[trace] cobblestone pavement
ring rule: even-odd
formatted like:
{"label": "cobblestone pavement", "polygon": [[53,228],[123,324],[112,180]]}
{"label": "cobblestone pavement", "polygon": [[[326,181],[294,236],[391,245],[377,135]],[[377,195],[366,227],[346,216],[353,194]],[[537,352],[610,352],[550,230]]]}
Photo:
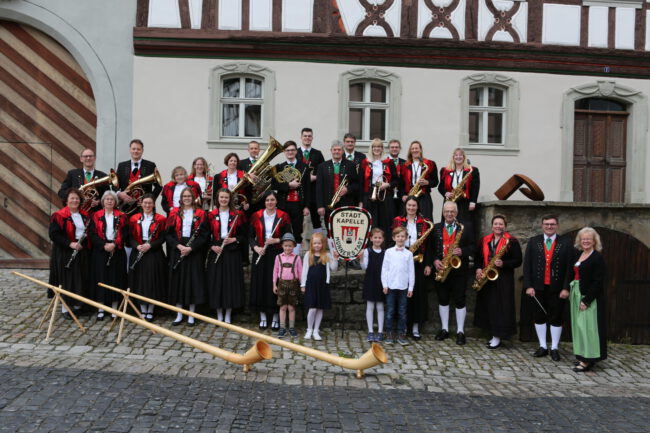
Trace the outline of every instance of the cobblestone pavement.
{"label": "cobblestone pavement", "polygon": [[[578,375],[571,371],[571,345],[561,344],[562,362],[555,364],[549,358],[532,359],[536,345],[512,342],[502,350],[490,351],[484,348],[484,340],[469,338],[466,347],[456,346],[453,341],[435,342],[430,334],[408,346],[385,346],[389,359],[387,364],[367,370],[365,379],[358,380],[351,371],[273,346],[274,358],[254,365],[250,373],[242,373],[241,368],[168,338],[127,323],[124,342],[115,345],[116,331],[109,331],[110,321],[96,322],[93,316],[80,317],[87,330],[86,334],[58,316],[50,344],[44,342],[45,330],[36,329],[48,302],[43,288],[2,270],[0,286],[0,431],[13,431],[150,431],[211,430],[280,431],[347,431],[360,430],[423,431],[646,431],[650,401],[650,346],[610,345],[609,357],[592,372]],[[293,340],[298,343],[343,356],[358,357],[368,349],[364,333],[357,331],[337,332],[325,329],[323,342]],[[199,324],[193,328],[181,326],[174,330],[233,352],[244,353],[251,345],[253,340],[208,324]],[[46,281],[47,271],[25,271],[29,275]],[[172,319],[164,316],[155,323],[166,327]],[[548,424],[550,413],[556,421]]]}

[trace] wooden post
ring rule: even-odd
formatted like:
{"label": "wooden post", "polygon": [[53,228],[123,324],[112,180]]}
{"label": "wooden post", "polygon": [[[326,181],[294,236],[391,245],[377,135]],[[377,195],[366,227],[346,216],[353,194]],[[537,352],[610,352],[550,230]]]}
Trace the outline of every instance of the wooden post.
{"label": "wooden post", "polygon": [[48,314],[52,308],[54,304],[56,297],[55,295],[50,302],[39,324],[37,329],[41,329],[42,326],[47,318]]}
{"label": "wooden post", "polygon": [[[123,301],[123,307],[122,311],[125,315],[126,314],[129,303],[128,293],[130,293],[130,288],[127,288],[127,292],[123,294],[124,297],[122,303]],[[115,343],[120,344],[123,332],[124,324],[124,317],[122,317],[121,316],[119,329],[117,339]]]}
{"label": "wooden post", "polygon": [[55,291],[55,297],[49,324],[48,329],[45,340],[46,344],[49,340],[53,326],[54,321],[60,297],[59,293]]}

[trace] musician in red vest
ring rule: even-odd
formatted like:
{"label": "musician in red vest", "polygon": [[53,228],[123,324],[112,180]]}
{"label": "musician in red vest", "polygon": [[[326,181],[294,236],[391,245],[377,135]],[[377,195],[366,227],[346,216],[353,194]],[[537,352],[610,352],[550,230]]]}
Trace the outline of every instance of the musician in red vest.
{"label": "musician in red vest", "polygon": [[441,168],[440,173],[440,182],[438,186],[438,190],[445,201],[449,200],[452,196],[455,189],[459,184],[464,183],[461,187],[463,193],[461,197],[456,200],[458,207],[458,220],[464,224],[472,224],[480,187],[480,175],[477,166],[470,166],[469,162],[463,149],[457,148],[454,150],[448,166]]}
{"label": "musician in red vest", "polygon": [[188,179],[187,170],[181,166],[177,166],[172,170],[171,177],[172,180],[166,184],[163,189],[161,206],[168,216],[172,209],[180,207],[180,199],[181,191],[187,187],[191,188],[195,200],[202,196],[201,186],[196,182]]}
{"label": "musician in red vest", "polygon": [[393,220],[395,216],[393,202],[393,188],[397,187],[396,167],[390,158],[385,158],[383,141],[379,139],[374,139],[371,143],[367,159],[363,160],[360,167],[359,174],[362,190],[361,196],[363,208],[367,209],[371,213],[373,226],[381,228],[385,233],[389,233]]}
{"label": "musician in red vest", "polygon": [[431,196],[431,189],[438,185],[438,174],[436,165],[434,161],[424,158],[423,153],[422,144],[418,141],[413,141],[410,145],[402,176],[404,189],[403,201],[405,202],[409,196],[414,195],[411,191],[417,183],[420,185],[421,191],[417,198],[422,216],[433,221],[433,204]]}
{"label": "musician in red vest", "polygon": [[523,285],[526,296],[522,296],[521,309],[521,324],[528,324],[533,320],[540,347],[532,356],[537,357],[545,357],[549,352],[547,345],[547,325],[550,325],[551,343],[550,354],[553,361],[560,361],[558,349],[562,331],[562,318],[569,292],[569,284],[572,277],[570,265],[570,256],[572,248],[571,239],[557,235],[559,221],[557,216],[553,215],[542,216],[542,227],[543,233],[529,239],[524,256],[523,273]]}

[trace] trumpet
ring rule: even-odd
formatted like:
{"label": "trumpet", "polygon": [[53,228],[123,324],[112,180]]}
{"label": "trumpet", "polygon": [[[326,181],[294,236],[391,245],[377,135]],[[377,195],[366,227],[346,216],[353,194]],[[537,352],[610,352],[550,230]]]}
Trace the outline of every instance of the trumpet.
{"label": "trumpet", "polygon": [[422,161],[421,163],[424,167],[421,172],[420,175],[414,185],[411,189],[409,193],[410,196],[418,197],[423,194],[423,190],[421,184],[419,183],[420,179],[424,179],[429,169],[429,166]]}
{"label": "trumpet", "polygon": [[386,182],[387,178],[383,175],[374,183],[371,197],[371,201],[378,201],[382,202],[385,200],[386,194],[386,190],[381,190],[381,185]]}
{"label": "trumpet", "polygon": [[161,186],[163,182],[157,168],[155,168],[152,174],[134,181],[125,188],[124,192],[136,201],[129,203],[123,203],[118,209],[129,215],[136,211],[139,206],[138,201],[144,194],[144,190],[141,186],[153,183],[156,183]]}
{"label": "trumpet", "polygon": [[347,188],[348,182],[347,178],[347,174],[345,175],[344,175],[333,197],[331,202],[328,206],[329,209],[333,209],[340,200],[342,196],[342,190],[343,188]]}
{"label": "trumpet", "polygon": [[88,212],[92,206],[92,201],[98,199],[99,197],[98,187],[107,184],[117,189],[119,186],[118,178],[114,170],[111,168],[109,175],[95,180],[79,187],[79,190],[82,194],[84,200],[81,209]]}

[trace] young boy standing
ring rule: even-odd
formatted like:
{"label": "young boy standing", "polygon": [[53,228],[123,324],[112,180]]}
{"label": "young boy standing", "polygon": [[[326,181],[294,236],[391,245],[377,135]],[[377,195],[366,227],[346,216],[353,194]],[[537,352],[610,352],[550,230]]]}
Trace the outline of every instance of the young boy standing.
{"label": "young boy standing", "polygon": [[281,239],[281,244],[284,251],[275,258],[273,273],[273,291],[278,297],[277,303],[280,308],[279,314],[280,320],[280,328],[278,332],[278,338],[284,338],[287,332],[286,325],[287,311],[289,318],[289,335],[296,338],[297,334],[295,327],[295,307],[298,302],[298,295],[300,292],[300,277],[302,273],[302,265],[301,258],[293,252],[296,245],[294,236],[290,233],[285,233]]}
{"label": "young boy standing", "polygon": [[384,328],[389,335],[386,341],[390,343],[395,343],[395,330],[393,323],[396,307],[397,309],[397,342],[402,345],[408,345],[406,338],[407,308],[407,298],[412,297],[415,281],[415,275],[413,255],[405,246],[408,231],[402,226],[395,228],[392,233],[392,238],[396,245],[386,250],[381,272],[381,279],[383,291],[386,296],[386,311]]}

